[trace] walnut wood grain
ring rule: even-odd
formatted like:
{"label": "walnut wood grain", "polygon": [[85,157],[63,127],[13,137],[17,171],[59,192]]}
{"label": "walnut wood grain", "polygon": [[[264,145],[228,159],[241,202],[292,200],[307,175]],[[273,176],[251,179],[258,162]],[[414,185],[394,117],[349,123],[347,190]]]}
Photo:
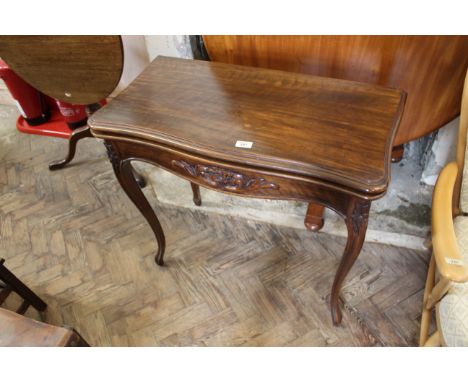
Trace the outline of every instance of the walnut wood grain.
{"label": "walnut wood grain", "polygon": [[266,189],[279,189],[278,185],[268,181],[261,177],[255,176],[248,176],[242,173],[215,166],[210,166],[198,164],[192,164],[182,160],[173,160],[171,164],[184,170],[192,176],[196,178],[200,178],[210,185],[220,190],[235,191]]}
{"label": "walnut wood grain", "polygon": [[[131,173],[130,161],[140,160],[159,166],[198,185],[222,192],[258,198],[302,200],[334,210],[345,219],[348,229],[348,239],[332,288],[330,301],[333,323],[337,326],[341,321],[339,294],[342,283],[360,252],[365,236],[371,200],[381,197],[385,192],[389,179],[390,154],[394,135],[402,113],[405,95],[400,91],[352,82],[239,66],[159,57],[123,93],[89,119],[92,135],[104,139],[115,173],[122,188],[148,221],[158,241],[156,262],[162,265],[165,241],[161,225]],[[249,150],[235,147],[236,139],[254,142]]]}
{"label": "walnut wood grain", "polygon": [[[203,158],[196,158],[191,155],[153,143],[149,144],[138,140],[107,136],[105,142],[115,172],[120,184],[126,193],[145,217],[152,229],[158,241],[158,250],[155,257],[157,264],[162,265],[165,247],[165,241],[162,228],[154,212],[129,171],[130,160],[139,160],[154,164],[183,177],[194,183],[219,191],[243,196],[276,199],[304,200],[328,207],[344,217],[348,228],[348,237],[342,260],[335,277],[330,302],[333,324],[340,325],[342,317],[339,302],[339,294],[342,283],[359,254],[365,237],[370,200],[365,199],[344,190],[340,190],[327,185],[311,181],[307,178],[289,177],[283,174],[254,170],[216,161],[209,161]],[[190,172],[175,163],[187,162],[189,160],[199,163],[204,168],[217,168],[226,173],[242,174],[246,178],[262,178],[269,184],[274,184],[278,187],[256,188],[224,187],[200,175],[196,172]]]}
{"label": "walnut wood grain", "polygon": [[120,36],[0,36],[0,55],[17,74],[38,90],[54,98],[74,104],[91,104],[100,101],[108,96],[116,87],[120,79],[123,68],[123,50]]}
{"label": "walnut wood grain", "polygon": [[[80,148],[85,165],[70,166],[62,176],[51,176],[47,167],[48,161],[62,152],[62,141],[54,140],[45,146],[41,136],[14,134],[15,127],[13,123],[9,127],[12,139],[3,142],[4,156],[0,164],[0,172],[9,176],[3,189],[2,210],[7,213],[0,235],[0,245],[17,274],[39,294],[48,298],[47,321],[56,325],[67,324],[74,327],[94,346],[417,346],[422,291],[427,270],[422,264],[428,259],[428,253],[366,241],[358,258],[343,284],[341,298],[343,304],[343,329],[333,329],[327,304],[334,276],[347,238],[248,220],[238,216],[199,213],[196,208],[176,208],[160,201],[153,191],[144,192],[165,230],[167,245],[165,260],[167,267],[162,269],[154,265],[151,252],[156,252],[156,242],[146,221],[120,187],[105,156],[105,149],[99,140],[86,139]],[[24,192],[25,181],[31,189],[49,187],[55,197],[44,197],[43,192]],[[11,172],[11,163],[15,163],[17,172]],[[36,159],[31,167],[31,156]],[[190,191],[188,183],[182,185]]]}
{"label": "walnut wood grain", "polygon": [[[388,185],[392,143],[403,109],[405,94],[401,91],[360,83],[285,72],[216,63],[169,58],[160,56],[124,91],[108,105],[91,116],[88,122],[95,136],[103,136],[114,133],[165,144],[212,158],[312,177],[362,192],[380,194]],[[236,140],[253,142],[252,149],[235,148]]]}
{"label": "walnut wood grain", "polygon": [[453,119],[460,111],[460,104],[463,80],[468,64],[468,36],[312,36],[235,36],[231,35],[213,36],[203,36],[204,44],[212,61],[261,67],[371,83],[402,89],[409,94],[402,121],[393,145],[397,146],[430,133]]}
{"label": "walnut wood grain", "polygon": [[155,262],[162,267],[163,263],[163,259],[165,248],[165,237],[159,221],[140,188],[129,159],[122,156],[118,147],[114,142],[105,141],[105,144],[109,159],[113,167],[114,172],[121,186],[127,194],[128,196],[137,207],[150,225],[152,229],[158,244],[158,250],[155,256]]}
{"label": "walnut wood grain", "polygon": [[332,318],[335,325],[341,323],[342,315],[339,305],[339,294],[343,281],[359,255],[364,241],[367,228],[369,211],[371,205],[370,201],[355,198],[349,201],[345,218],[348,234],[346,246],[333,283],[330,302]]}
{"label": "walnut wood grain", "polygon": [[[185,151],[142,139],[136,139],[125,135],[121,136],[114,134],[104,135],[93,131],[94,136],[117,145],[122,158],[142,160],[154,164],[194,183],[213,190],[250,197],[258,197],[266,199],[300,200],[305,201],[318,199],[320,204],[330,204],[330,209],[336,201],[327,190],[349,196],[353,196],[369,200],[381,199],[385,192],[377,194],[371,193],[365,194],[349,188],[341,186],[318,179],[266,169],[258,168],[243,164],[234,164],[234,163],[192,154]],[[192,175],[184,169],[174,164],[174,161],[181,161],[197,163],[202,166],[220,168],[242,174],[246,177],[260,177],[271,183],[275,184],[277,187],[250,189],[233,188],[227,189],[221,189],[203,177]],[[110,160],[116,163],[120,160],[113,151]],[[346,211],[346,205],[340,207],[342,211]],[[318,186],[311,192],[310,187]],[[332,201],[327,203],[328,198]]]}

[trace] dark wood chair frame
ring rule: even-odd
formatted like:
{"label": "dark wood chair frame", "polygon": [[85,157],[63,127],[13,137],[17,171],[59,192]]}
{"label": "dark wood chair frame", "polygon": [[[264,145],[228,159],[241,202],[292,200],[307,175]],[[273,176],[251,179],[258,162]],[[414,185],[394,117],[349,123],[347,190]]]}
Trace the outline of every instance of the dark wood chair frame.
{"label": "dark wood chair frame", "polygon": [[47,304],[35,293],[9,270],[4,264],[5,260],[0,258],[0,280],[5,284],[0,286],[2,289],[0,292],[0,306],[4,303],[8,296],[13,292],[17,293],[24,301],[16,311],[18,314],[24,314],[29,307],[32,306],[40,312],[44,312],[47,308]]}

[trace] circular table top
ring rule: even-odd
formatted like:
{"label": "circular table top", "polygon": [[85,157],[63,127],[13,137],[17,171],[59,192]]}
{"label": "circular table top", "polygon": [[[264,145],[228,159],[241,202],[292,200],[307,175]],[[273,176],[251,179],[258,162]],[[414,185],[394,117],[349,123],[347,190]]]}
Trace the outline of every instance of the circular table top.
{"label": "circular table top", "polygon": [[120,36],[0,36],[0,56],[22,78],[43,93],[56,99],[74,104],[88,104],[95,103],[107,97],[116,87],[120,79],[123,68],[123,50]]}

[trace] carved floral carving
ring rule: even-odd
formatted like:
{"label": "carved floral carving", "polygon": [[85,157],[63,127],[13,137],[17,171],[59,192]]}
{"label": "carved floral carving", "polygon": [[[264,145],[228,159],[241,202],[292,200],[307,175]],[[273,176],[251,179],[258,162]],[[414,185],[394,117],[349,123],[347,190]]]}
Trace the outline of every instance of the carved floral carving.
{"label": "carved floral carving", "polygon": [[108,157],[113,166],[117,166],[119,159],[117,154],[112,144],[109,142],[105,140],[104,139],[104,144],[106,148],[107,154]]}
{"label": "carved floral carving", "polygon": [[193,177],[200,178],[210,185],[222,190],[232,191],[247,190],[270,189],[280,189],[277,184],[270,182],[263,178],[250,176],[227,169],[215,166],[211,166],[198,164],[191,164],[183,160],[173,160],[172,165],[183,169]]}
{"label": "carved floral carving", "polygon": [[355,234],[359,234],[358,233],[364,222],[367,222],[368,218],[370,205],[370,201],[366,200],[364,200],[356,204],[352,212],[351,218],[351,222],[353,230]]}

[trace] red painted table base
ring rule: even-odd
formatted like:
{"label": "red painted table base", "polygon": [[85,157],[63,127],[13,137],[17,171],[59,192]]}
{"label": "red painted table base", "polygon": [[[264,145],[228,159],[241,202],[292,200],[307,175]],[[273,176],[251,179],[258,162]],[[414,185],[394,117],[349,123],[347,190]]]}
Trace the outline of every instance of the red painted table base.
{"label": "red painted table base", "polygon": [[38,126],[29,126],[22,116],[19,116],[17,120],[16,126],[19,131],[24,133],[31,134],[69,139],[72,134],[73,130],[71,130],[58,110],[51,110],[51,117],[49,121],[45,123]]}
{"label": "red painted table base", "polygon": [[57,170],[66,166],[74,157],[77,143],[81,138],[92,137],[89,127],[85,125],[85,126],[72,130],[65,121],[64,117],[62,115],[58,110],[52,109],[51,112],[51,116],[48,122],[37,126],[31,126],[26,122],[22,116],[18,117],[16,126],[19,131],[24,133],[63,138],[68,139],[69,143],[67,156],[63,159],[54,161],[49,164],[49,170]]}

